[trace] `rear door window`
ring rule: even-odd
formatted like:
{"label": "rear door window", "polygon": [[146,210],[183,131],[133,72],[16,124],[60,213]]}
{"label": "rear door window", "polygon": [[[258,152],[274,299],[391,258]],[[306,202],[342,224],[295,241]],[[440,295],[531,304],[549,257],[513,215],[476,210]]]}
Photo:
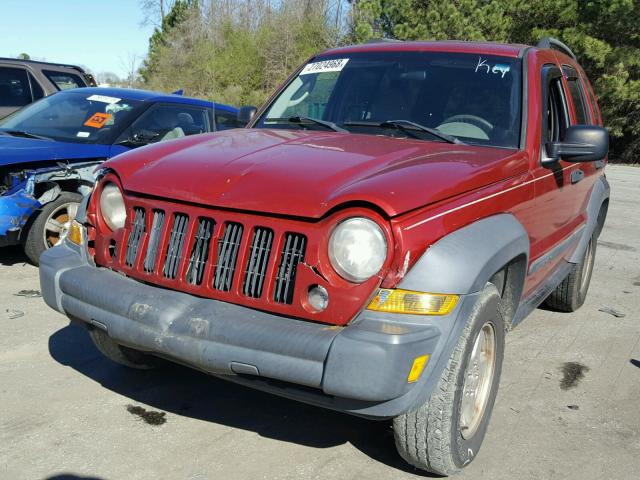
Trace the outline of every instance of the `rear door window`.
{"label": "rear door window", "polygon": [[575,69],[565,65],[563,68],[563,72],[566,78],[570,95],[573,103],[576,117],[576,124],[581,125],[590,124],[589,112],[586,103],[586,97],[582,83]]}
{"label": "rear door window", "polygon": [[18,68],[0,67],[0,107],[20,107],[28,104],[32,102],[32,96],[27,73],[24,69]]}
{"label": "rear door window", "polygon": [[86,85],[84,83],[78,75],[68,73],[52,71],[48,70],[43,70],[43,72],[48,79],[60,90],[64,90],[72,88],[84,87]]}

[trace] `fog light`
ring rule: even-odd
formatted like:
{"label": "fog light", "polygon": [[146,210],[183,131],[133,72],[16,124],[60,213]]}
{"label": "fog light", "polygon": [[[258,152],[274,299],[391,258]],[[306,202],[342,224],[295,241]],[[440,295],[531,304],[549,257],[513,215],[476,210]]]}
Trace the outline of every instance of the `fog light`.
{"label": "fog light", "polygon": [[319,312],[324,311],[328,307],[329,301],[329,296],[327,290],[323,287],[319,285],[315,285],[309,289],[308,296],[307,300],[310,307],[315,311]]}
{"label": "fog light", "polygon": [[82,245],[83,241],[83,233],[81,224],[75,220],[73,220],[68,230],[66,238],[72,243],[78,245]]}

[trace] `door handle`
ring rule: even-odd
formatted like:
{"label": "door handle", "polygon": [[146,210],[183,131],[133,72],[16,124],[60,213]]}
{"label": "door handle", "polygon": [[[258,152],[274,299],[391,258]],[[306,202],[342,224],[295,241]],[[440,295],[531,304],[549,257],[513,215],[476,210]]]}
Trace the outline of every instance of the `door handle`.
{"label": "door handle", "polygon": [[571,184],[575,184],[582,180],[584,177],[584,173],[585,172],[580,169],[576,169],[571,172],[570,180],[571,178]]}

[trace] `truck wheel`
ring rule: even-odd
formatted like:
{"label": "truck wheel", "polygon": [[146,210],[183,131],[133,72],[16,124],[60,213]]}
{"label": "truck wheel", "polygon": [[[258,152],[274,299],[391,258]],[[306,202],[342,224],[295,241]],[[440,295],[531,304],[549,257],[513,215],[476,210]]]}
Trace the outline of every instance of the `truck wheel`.
{"label": "truck wheel", "polygon": [[486,284],[437,384],[427,401],[417,409],[394,418],[393,424],[396,447],[403,458],[413,466],[440,475],[450,475],[459,471],[473,460],[478,453],[486,432],[497,393],[504,352],[505,327],[499,308],[500,297],[494,285]]}
{"label": "truck wheel", "polygon": [[567,276],[545,300],[545,305],[551,309],[563,312],[571,312],[575,311],[583,305],[588,291],[595,261],[597,237],[594,232],[587,246],[584,257],[580,263],[574,264],[570,272]]}
{"label": "truck wheel", "polygon": [[95,345],[102,354],[111,360],[119,364],[136,369],[151,369],[155,367],[154,357],[130,348],[119,345],[102,330],[94,328],[89,330],[89,334]]}
{"label": "truck wheel", "polygon": [[40,255],[46,250],[62,242],[66,237],[72,221],[75,217],[79,205],[83,197],[79,193],[66,192],[62,192],[55,200],[44,205],[31,224],[28,231],[24,246],[24,251],[31,263],[38,265]]}

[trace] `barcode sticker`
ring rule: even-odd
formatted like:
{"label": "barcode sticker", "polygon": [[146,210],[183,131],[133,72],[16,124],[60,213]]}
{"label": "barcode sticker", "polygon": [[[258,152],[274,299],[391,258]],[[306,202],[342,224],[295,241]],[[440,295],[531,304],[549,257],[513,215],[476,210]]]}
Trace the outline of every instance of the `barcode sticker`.
{"label": "barcode sticker", "polygon": [[336,59],[317,62],[307,64],[300,73],[299,75],[313,74],[317,73],[328,72],[338,72],[342,70],[346,65],[349,60],[348,57],[344,59]]}

